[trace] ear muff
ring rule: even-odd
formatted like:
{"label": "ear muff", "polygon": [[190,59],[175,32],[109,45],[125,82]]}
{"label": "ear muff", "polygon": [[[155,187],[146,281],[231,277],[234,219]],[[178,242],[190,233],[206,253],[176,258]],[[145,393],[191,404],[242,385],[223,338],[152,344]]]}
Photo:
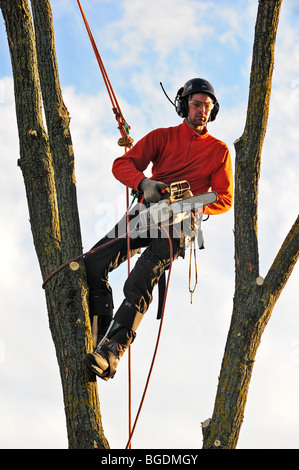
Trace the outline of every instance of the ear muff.
{"label": "ear muff", "polygon": [[214,102],[214,106],[211,112],[210,116],[209,121],[213,121],[215,120],[217,115],[219,111],[220,106],[217,100]]}
{"label": "ear muff", "polygon": [[180,117],[184,118],[188,116],[188,102],[186,98],[182,97],[182,94],[184,90],[184,87],[181,87],[178,91],[175,100],[175,108],[177,113]]}

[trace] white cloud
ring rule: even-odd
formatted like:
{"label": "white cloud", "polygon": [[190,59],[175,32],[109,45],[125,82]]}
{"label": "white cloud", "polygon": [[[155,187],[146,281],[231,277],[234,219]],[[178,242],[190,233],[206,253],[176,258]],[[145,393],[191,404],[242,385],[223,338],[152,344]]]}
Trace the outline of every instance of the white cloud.
{"label": "white cloud", "polygon": [[210,25],[198,20],[201,14],[205,12],[207,5],[200,3],[195,3],[189,0],[174,0],[176,1],[166,0],[162,1],[153,0],[152,2],[128,1],[124,2],[124,16],[113,24],[110,24],[106,31],[110,44],[117,50],[121,49],[125,52],[122,55],[123,61],[127,61],[127,65],[131,64],[142,59],[141,53],[152,48],[163,60],[170,51],[186,41],[201,41],[201,38],[211,34],[213,30]]}

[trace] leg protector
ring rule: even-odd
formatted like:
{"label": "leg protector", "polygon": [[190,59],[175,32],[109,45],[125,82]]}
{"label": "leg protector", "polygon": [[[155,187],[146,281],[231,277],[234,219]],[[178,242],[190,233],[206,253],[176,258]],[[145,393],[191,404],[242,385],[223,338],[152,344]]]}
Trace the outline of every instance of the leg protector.
{"label": "leg protector", "polygon": [[128,300],[124,300],[117,311],[114,318],[114,321],[123,326],[136,332],[137,329],[143,317],[143,314],[136,310],[135,306],[132,305]]}

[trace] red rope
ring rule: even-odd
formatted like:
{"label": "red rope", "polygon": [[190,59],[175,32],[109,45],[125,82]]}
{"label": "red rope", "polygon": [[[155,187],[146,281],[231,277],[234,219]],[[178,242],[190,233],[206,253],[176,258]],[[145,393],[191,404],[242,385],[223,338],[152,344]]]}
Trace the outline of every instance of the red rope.
{"label": "red rope", "polygon": [[133,140],[128,136],[128,131],[129,127],[122,113],[118,102],[112,86],[107,73],[99,52],[97,46],[90,28],[86,17],[80,2],[80,0],[77,0],[78,5],[90,39],[95,55],[103,77],[112,105],[112,108],[119,126],[118,127],[123,138],[123,144],[131,148]]}
{"label": "red rope", "polygon": [[[61,265],[47,276],[43,282],[42,287],[44,289],[46,285],[51,278],[56,274],[69,265],[73,262],[75,262],[92,253],[96,252],[101,249],[109,245],[119,239],[127,237],[127,233],[125,233],[125,234],[118,237],[112,239],[104,244],[92,249],[89,251],[77,256]],[[133,232],[134,230],[130,231]]]}

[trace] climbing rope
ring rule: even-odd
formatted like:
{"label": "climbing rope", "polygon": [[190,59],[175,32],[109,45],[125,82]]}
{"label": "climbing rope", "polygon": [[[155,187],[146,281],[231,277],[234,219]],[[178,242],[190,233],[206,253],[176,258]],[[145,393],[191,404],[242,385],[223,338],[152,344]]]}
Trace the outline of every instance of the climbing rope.
{"label": "climbing rope", "polygon": [[[77,262],[83,258],[104,248],[118,240],[127,237],[127,233],[124,234],[112,239],[104,244],[94,248],[71,259],[64,263],[54,270],[47,276],[43,282],[42,287],[44,290],[46,286],[46,285],[51,279],[53,277],[62,270],[68,266],[69,266],[71,270],[75,271],[79,269],[80,266]],[[130,232],[132,233],[135,232],[135,229]]]}
{"label": "climbing rope", "polygon": [[107,73],[101,57],[96,44],[83,9],[81,5],[80,0],[77,0],[78,5],[85,25],[97,60],[99,66],[101,71],[106,88],[112,104],[112,109],[115,115],[122,138],[118,142],[119,146],[124,146],[130,148],[133,143],[133,139],[129,135],[130,127],[124,118],[122,113],[117,99]]}

